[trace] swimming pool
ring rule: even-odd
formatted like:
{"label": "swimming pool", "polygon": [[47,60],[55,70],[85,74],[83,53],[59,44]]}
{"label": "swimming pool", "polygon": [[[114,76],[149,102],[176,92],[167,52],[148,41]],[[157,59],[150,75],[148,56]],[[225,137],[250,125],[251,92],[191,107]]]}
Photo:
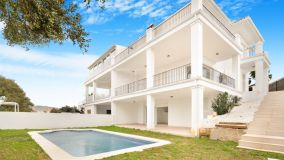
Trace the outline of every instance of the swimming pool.
{"label": "swimming pool", "polygon": [[139,136],[108,131],[96,129],[70,129],[66,130],[56,130],[40,131],[28,132],[32,137],[43,149],[52,159],[79,159],[77,160],[86,159],[99,159],[120,154],[129,152],[138,151],[143,151],[143,149],[155,147],[164,145],[170,143],[170,142],[162,140]]}

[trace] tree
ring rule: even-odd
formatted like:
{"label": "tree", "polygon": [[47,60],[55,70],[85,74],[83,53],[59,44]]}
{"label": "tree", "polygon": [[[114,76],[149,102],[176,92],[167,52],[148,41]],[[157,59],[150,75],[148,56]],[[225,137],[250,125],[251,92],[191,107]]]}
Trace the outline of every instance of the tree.
{"label": "tree", "polygon": [[[11,102],[16,102],[19,104],[21,113],[22,112],[31,112],[32,110],[31,106],[33,106],[33,104],[30,100],[26,95],[25,93],[15,81],[8,79],[7,79],[4,77],[0,76],[0,96],[6,96],[6,101]],[[11,106],[0,106],[0,111],[14,111],[14,108]]]}
{"label": "tree", "polygon": [[[251,71],[250,73],[250,77],[253,79],[255,79],[256,73],[255,75],[255,71]],[[272,78],[272,73],[271,75],[270,71],[269,69],[268,74],[269,82]],[[249,81],[249,84],[251,84],[252,80],[251,82],[251,78]]]}
{"label": "tree", "polygon": [[238,106],[241,99],[242,98],[238,98],[240,97],[230,95],[226,92],[216,95],[218,96],[213,100],[212,104],[212,108],[218,115],[222,115],[228,113],[236,106]]}
{"label": "tree", "polygon": [[[44,45],[53,42],[61,44],[66,40],[71,40],[73,44],[79,45],[80,48],[86,52],[89,45],[90,39],[87,38],[88,34],[83,27],[81,23],[81,16],[78,11],[78,6],[71,1],[63,0],[0,0],[0,22],[4,22],[5,26],[3,30],[3,36],[7,41],[8,45],[18,45],[22,46],[26,48],[31,45]],[[91,0],[81,0],[88,6]],[[99,3],[99,4],[104,4],[105,0],[94,0]],[[99,5],[102,7],[103,9],[103,5]]]}
{"label": "tree", "polygon": [[76,108],[78,107],[73,106],[75,107],[71,107],[66,105],[67,106],[62,107],[58,109],[54,108],[51,110],[51,113],[82,113],[80,114],[84,113],[82,109],[81,111]]}

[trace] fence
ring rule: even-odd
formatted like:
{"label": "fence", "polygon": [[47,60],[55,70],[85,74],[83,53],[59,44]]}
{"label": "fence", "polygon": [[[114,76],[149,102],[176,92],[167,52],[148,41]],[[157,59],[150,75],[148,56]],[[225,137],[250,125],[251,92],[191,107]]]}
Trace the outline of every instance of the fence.
{"label": "fence", "polygon": [[0,112],[0,129],[45,129],[58,128],[81,127],[88,127],[103,126],[112,125],[112,116],[110,115],[89,115],[83,114],[61,113],[44,113],[24,112]]}

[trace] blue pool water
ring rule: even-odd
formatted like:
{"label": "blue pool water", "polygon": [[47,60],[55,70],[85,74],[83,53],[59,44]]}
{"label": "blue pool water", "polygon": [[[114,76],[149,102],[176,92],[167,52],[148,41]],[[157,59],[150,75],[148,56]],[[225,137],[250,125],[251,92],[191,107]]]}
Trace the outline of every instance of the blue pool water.
{"label": "blue pool water", "polygon": [[65,131],[56,131],[48,133],[41,133],[41,135],[71,155],[77,157],[93,155],[95,154],[107,152],[139,146],[149,144],[155,143],[153,142],[126,137],[97,131],[89,130],[79,131],[71,130]]}

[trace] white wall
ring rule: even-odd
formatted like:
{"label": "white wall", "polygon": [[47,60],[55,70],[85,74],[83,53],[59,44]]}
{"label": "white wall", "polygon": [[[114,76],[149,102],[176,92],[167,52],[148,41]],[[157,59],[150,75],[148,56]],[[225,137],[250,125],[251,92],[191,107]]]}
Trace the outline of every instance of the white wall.
{"label": "white wall", "polygon": [[57,128],[80,127],[88,127],[103,126],[112,125],[112,119],[111,115],[92,115],[82,114],[60,113],[43,113],[23,112],[0,112],[0,129],[46,129]]}
{"label": "white wall", "polygon": [[89,114],[96,114],[96,110],[94,105],[88,105],[90,106],[86,106],[84,110],[84,113],[87,114],[88,114],[88,110],[91,110],[91,113]]}
{"label": "white wall", "polygon": [[190,127],[191,119],[191,102],[190,97],[186,98],[181,98],[177,97],[177,98],[170,99],[168,105],[168,124],[169,126],[186,127]]}
{"label": "white wall", "polygon": [[114,123],[117,124],[137,124],[137,123],[141,124],[145,123],[145,108],[142,104],[136,103],[129,103],[123,102],[120,102],[116,103],[116,113]]}

